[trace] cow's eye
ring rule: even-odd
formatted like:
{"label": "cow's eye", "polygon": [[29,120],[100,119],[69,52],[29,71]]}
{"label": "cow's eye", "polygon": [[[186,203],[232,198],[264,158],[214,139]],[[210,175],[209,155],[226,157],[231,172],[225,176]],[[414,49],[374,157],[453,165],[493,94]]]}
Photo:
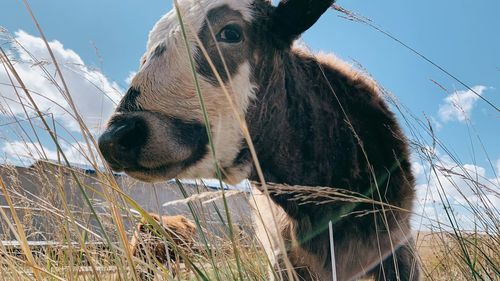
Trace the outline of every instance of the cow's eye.
{"label": "cow's eye", "polygon": [[241,29],[239,26],[235,25],[227,25],[218,33],[216,37],[218,42],[233,43],[237,43],[241,42],[243,38]]}

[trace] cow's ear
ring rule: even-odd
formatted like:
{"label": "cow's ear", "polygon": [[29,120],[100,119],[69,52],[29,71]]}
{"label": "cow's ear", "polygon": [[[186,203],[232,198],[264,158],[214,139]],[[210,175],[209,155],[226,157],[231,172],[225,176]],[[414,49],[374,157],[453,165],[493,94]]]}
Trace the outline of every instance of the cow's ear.
{"label": "cow's ear", "polygon": [[271,15],[271,26],[272,36],[277,39],[278,43],[286,47],[291,45],[293,41],[301,35],[305,31],[311,27],[320,17],[336,0],[281,0],[277,7],[274,10]]}

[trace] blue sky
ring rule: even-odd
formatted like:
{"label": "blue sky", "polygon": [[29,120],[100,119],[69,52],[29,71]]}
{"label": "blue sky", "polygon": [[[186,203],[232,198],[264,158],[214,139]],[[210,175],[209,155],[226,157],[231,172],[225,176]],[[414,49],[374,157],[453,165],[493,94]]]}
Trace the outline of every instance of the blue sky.
{"label": "blue sky", "polygon": [[[370,27],[341,18],[339,13],[332,10],[326,13],[314,27],[304,34],[303,40],[314,51],[332,52],[342,58],[365,68],[378,82],[392,93],[419,118],[426,116],[433,121],[438,138],[460,159],[461,163],[484,168],[484,177],[490,179],[498,177],[493,171],[500,170],[500,113],[472,95],[461,85],[409,51]],[[500,2],[496,0],[485,0],[476,2],[444,0],[439,1],[361,0],[341,0],[337,3],[347,9],[365,16],[381,27],[428,57],[478,91],[493,104],[500,107],[500,39],[498,35]],[[110,85],[122,91],[127,88],[126,80],[130,73],[137,69],[139,59],[144,51],[149,30],[158,19],[173,6],[171,1],[92,0],[82,1],[53,0],[49,1],[31,1],[32,8],[49,40],[56,40],[63,44],[63,50],[71,50],[79,56],[88,69],[95,69],[106,76]],[[0,25],[12,33],[22,30],[28,35],[39,36],[31,19],[20,0],[4,0],[0,12]],[[453,101],[457,101],[466,109],[470,124],[465,123],[462,115],[456,112]],[[0,135],[3,139],[16,138],[0,126]],[[483,152],[477,136],[479,136],[488,153]],[[458,100],[450,97],[453,93],[459,96]]]}

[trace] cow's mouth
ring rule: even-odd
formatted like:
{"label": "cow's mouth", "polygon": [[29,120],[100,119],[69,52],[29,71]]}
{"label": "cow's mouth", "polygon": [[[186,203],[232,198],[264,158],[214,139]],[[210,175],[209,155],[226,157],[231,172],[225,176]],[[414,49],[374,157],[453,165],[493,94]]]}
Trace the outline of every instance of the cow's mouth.
{"label": "cow's mouth", "polygon": [[150,182],[154,182],[163,181],[174,178],[183,171],[183,165],[165,165],[160,167],[152,169],[148,168],[144,168],[140,167],[123,169],[123,172],[132,177],[141,181]]}

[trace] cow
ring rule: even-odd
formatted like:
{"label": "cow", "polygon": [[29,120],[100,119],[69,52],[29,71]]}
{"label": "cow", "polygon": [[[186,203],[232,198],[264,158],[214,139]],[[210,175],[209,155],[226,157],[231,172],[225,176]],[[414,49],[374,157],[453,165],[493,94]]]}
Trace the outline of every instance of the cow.
{"label": "cow", "polygon": [[[169,239],[162,237],[161,233],[155,230],[153,226],[144,218],[137,224],[134,233],[130,242],[130,253],[135,257],[141,259],[144,263],[149,264],[156,262],[165,265],[169,262],[178,263],[182,261],[181,256],[193,252],[193,248],[195,243],[194,238],[196,232],[196,228],[193,222],[181,215],[171,216],[163,216],[153,213],[149,213],[152,219],[156,220],[164,229],[170,235]],[[138,275],[141,280],[154,280],[155,272],[149,266],[147,270],[138,270]],[[172,267],[173,271],[172,274],[176,275],[177,269],[176,265]],[[182,255],[178,253],[182,251]]]}
{"label": "cow", "polygon": [[[314,54],[294,42],[328,10],[334,0],[281,0],[277,6],[266,0],[178,0],[174,9],[161,18],[150,32],[146,51],[140,62],[140,68],[99,139],[99,147],[103,157],[114,171],[122,171],[139,180],[153,182],[176,178],[209,178],[220,176],[226,183],[235,183],[245,179],[266,181],[286,187],[288,192],[268,190],[265,184],[255,185],[256,205],[260,215],[256,215],[256,230],[272,265],[279,274],[270,274],[269,279],[328,280],[353,280],[362,276],[370,276],[380,280],[420,280],[420,266],[415,254],[410,221],[415,193],[415,180],[412,174],[407,141],[394,115],[383,98],[379,86],[370,78],[331,54]],[[360,200],[333,200],[309,196],[316,191],[344,191]],[[329,243],[334,245],[333,256]]]}

